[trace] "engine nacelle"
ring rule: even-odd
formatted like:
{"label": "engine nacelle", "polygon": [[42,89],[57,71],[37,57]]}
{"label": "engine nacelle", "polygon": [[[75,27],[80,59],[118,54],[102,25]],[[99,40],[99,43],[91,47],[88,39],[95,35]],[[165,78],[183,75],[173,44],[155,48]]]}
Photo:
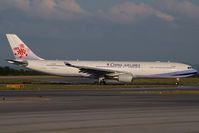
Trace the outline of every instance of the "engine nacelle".
{"label": "engine nacelle", "polygon": [[118,76],[118,81],[121,82],[128,82],[128,83],[133,81],[133,75],[131,74],[122,74]]}

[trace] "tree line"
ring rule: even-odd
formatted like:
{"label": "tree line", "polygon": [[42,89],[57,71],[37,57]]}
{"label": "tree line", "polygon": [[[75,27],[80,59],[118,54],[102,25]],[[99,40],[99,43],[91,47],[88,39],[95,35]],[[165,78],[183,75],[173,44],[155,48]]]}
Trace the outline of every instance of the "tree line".
{"label": "tree line", "polygon": [[0,75],[3,76],[11,76],[22,75],[26,75],[24,76],[29,75],[46,75],[43,73],[31,70],[17,69],[10,68],[9,66],[1,67],[0,65]]}

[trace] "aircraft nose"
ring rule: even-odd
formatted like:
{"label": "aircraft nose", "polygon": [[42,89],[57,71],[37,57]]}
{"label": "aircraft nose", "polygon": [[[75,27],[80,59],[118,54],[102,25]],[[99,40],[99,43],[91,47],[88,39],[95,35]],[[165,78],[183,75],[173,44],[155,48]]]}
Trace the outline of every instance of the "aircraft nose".
{"label": "aircraft nose", "polygon": [[193,72],[196,74],[199,72],[195,69],[193,69]]}
{"label": "aircraft nose", "polygon": [[192,73],[193,75],[198,73],[199,72],[195,69],[191,69],[190,71],[191,75]]}

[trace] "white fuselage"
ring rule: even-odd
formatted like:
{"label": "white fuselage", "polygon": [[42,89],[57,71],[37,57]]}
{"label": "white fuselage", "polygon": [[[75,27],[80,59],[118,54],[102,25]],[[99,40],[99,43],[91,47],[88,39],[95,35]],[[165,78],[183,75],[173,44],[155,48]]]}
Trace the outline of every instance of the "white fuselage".
{"label": "white fuselage", "polygon": [[196,70],[191,68],[191,66],[184,64],[180,63],[166,62],[134,62],[114,61],[80,61],[60,60],[27,60],[28,62],[28,66],[26,66],[27,68],[46,73],[54,75],[65,76],[81,76],[88,77],[92,76],[86,73],[83,73],[77,68],[66,66],[65,63],[66,62],[70,63],[74,65],[88,67],[103,69],[108,70],[118,71],[120,72],[129,73],[133,75],[133,78],[172,78],[185,77],[190,76],[197,73],[197,71]]}

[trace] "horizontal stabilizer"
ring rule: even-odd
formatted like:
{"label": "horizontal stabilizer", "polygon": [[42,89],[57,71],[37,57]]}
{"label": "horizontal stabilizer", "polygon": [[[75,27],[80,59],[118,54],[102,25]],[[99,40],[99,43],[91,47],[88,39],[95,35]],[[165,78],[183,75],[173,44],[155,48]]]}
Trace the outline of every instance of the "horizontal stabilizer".
{"label": "horizontal stabilizer", "polygon": [[25,67],[28,66],[28,62],[26,61],[22,61],[12,60],[6,59],[7,62],[11,64],[15,64],[16,65]]}

